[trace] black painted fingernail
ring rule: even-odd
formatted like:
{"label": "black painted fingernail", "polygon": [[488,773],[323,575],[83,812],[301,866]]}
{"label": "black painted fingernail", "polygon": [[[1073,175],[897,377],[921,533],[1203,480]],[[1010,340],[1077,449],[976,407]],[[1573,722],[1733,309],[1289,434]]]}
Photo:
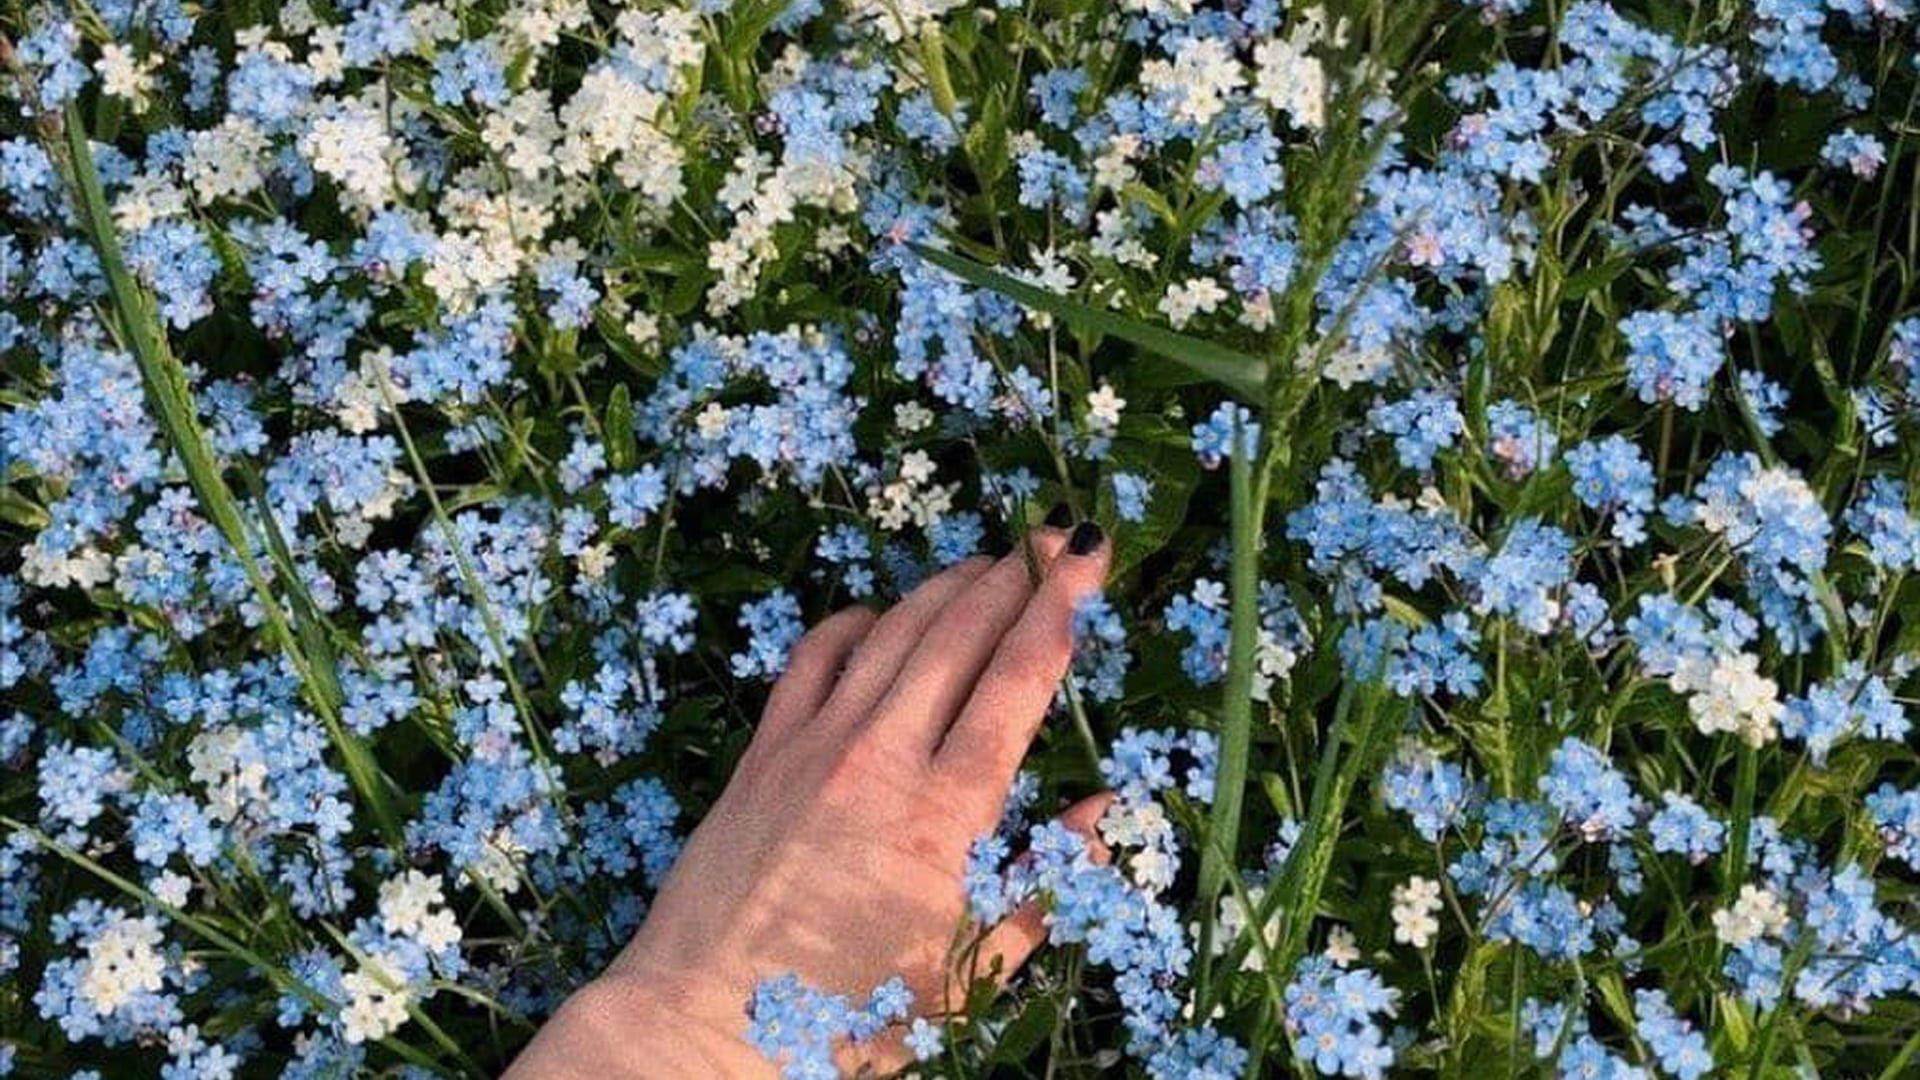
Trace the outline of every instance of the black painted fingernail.
{"label": "black painted fingernail", "polygon": [[1093,521],[1082,521],[1074,530],[1069,539],[1068,552],[1074,555],[1086,555],[1098,547],[1104,538],[1103,530]]}
{"label": "black painted fingernail", "polygon": [[1073,516],[1071,508],[1068,503],[1062,501],[1055,504],[1045,517],[1044,522],[1047,526],[1055,528],[1065,528],[1072,524]]}

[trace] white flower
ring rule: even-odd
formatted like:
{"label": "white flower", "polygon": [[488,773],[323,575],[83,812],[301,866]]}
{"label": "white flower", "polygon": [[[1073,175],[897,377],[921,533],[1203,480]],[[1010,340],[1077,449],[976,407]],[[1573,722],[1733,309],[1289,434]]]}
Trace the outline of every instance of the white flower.
{"label": "white flower", "polygon": [[1095,215],[1095,233],[1089,245],[1090,253],[1097,257],[1110,259],[1122,265],[1149,271],[1158,263],[1158,257],[1134,233],[1134,226],[1128,217],[1117,209],[1108,209]]}
{"label": "white flower", "polygon": [[405,153],[399,152],[380,111],[358,101],[341,101],[331,110],[316,117],[299,139],[300,150],[318,172],[333,179],[349,201],[368,210],[387,206],[403,189],[411,187],[410,173],[405,166]]}
{"label": "white flower", "polygon": [[643,349],[650,348],[658,342],[660,337],[660,324],[658,316],[648,312],[635,311],[624,325],[625,333],[634,340],[635,345]]}
{"label": "white flower", "polygon": [[100,1014],[109,1015],[139,994],[157,992],[163,988],[165,960],[158,947],[162,941],[162,932],[152,917],[131,918],[124,915],[105,926],[86,943],[86,956],[79,977],[79,992]]}
{"label": "white flower", "polygon": [[292,36],[303,36],[314,30],[319,24],[319,20],[313,11],[309,0],[290,0],[278,8],[275,21],[285,33]]}
{"label": "white flower", "polygon": [[251,120],[230,113],[217,127],[191,132],[181,168],[184,179],[200,202],[209,203],[222,199],[242,198],[260,189],[265,181],[259,164],[270,159],[267,137]]}
{"label": "white flower", "polygon": [[176,908],[184,908],[189,899],[192,882],[187,877],[177,872],[169,870],[156,875],[149,884],[149,890],[162,902]]}
{"label": "white flower", "polygon": [[41,544],[27,546],[20,572],[21,578],[31,584],[55,588],[77,587],[87,589],[98,587],[112,578],[114,561],[110,555],[90,545],[84,546],[63,554],[57,554]]}
{"label": "white flower", "polygon": [[1158,307],[1176,329],[1184,328],[1196,313],[1213,313],[1228,294],[1216,281],[1207,277],[1193,277],[1184,282],[1169,285]]}
{"label": "white flower", "polygon": [[695,429],[701,438],[708,441],[717,441],[725,437],[730,423],[731,411],[719,402],[708,402],[694,418]]}
{"label": "white flower", "polygon": [[325,84],[337,82],[345,75],[346,65],[342,49],[344,30],[337,26],[325,26],[315,30],[310,37],[307,51],[303,59],[305,67],[313,73],[316,83]]}
{"label": "white flower", "polygon": [[340,984],[350,997],[340,1016],[345,1041],[354,1044],[382,1039],[406,1022],[411,994],[388,960],[378,953],[368,955],[357,970],[344,976]]}
{"label": "white flower", "polygon": [[481,140],[500,157],[509,170],[523,177],[536,178],[548,170],[564,164],[556,155],[555,144],[561,140],[562,131],[543,93],[528,91],[513,96],[504,107],[489,114],[482,127]]}
{"label": "white flower", "polygon": [[[1327,357],[1322,370],[1322,375],[1345,391],[1360,383],[1374,381],[1392,366],[1392,356],[1385,348],[1342,345]],[[1301,354],[1302,364],[1311,361],[1315,347],[1309,345]]]}
{"label": "white flower", "polygon": [[1054,293],[1065,293],[1070,291],[1078,284],[1071,268],[1054,248],[1050,247],[1034,255],[1034,269],[1022,277],[1038,286]]}
{"label": "white flower", "polygon": [[585,0],[528,0],[510,6],[502,23],[536,55],[548,54],[559,42],[562,31],[578,29],[588,23],[591,13]]}
{"label": "white flower", "polygon": [[912,483],[919,484],[931,479],[935,474],[937,467],[928,453],[922,450],[914,450],[903,455],[898,474],[904,479]]}
{"label": "white flower", "polygon": [[[1131,161],[1140,155],[1143,139],[1136,133],[1121,133],[1109,137],[1106,149],[1095,158],[1093,170],[1093,180],[1099,186],[1106,189],[1120,189],[1137,178],[1138,172]],[[1105,214],[1117,214],[1118,211],[1109,210]]]}
{"label": "white flower", "polygon": [[503,826],[492,831],[474,859],[463,868],[462,875],[464,879],[509,895],[517,893],[523,881],[521,869],[527,849],[514,835],[511,827]]}
{"label": "white flower", "polygon": [[[1213,945],[1213,955],[1222,955],[1235,946],[1251,926],[1253,918],[1265,901],[1266,891],[1265,886],[1252,886],[1247,889],[1246,898],[1252,905],[1243,904],[1239,894],[1231,892],[1221,897]],[[1266,956],[1277,950],[1283,922],[1283,909],[1276,904],[1262,928],[1261,942],[1249,941],[1241,965],[1243,971],[1265,971]]]}
{"label": "white flower", "polygon": [[959,490],[958,483],[943,485],[932,482],[937,466],[927,452],[916,450],[903,455],[895,480],[874,483],[867,488],[870,512],[876,524],[886,531],[899,531],[911,524],[924,528],[948,513]]}
{"label": "white flower", "polygon": [[433,909],[445,902],[441,877],[410,869],[381,884],[378,899],[378,909],[389,933],[400,936],[412,936]]}
{"label": "white flower", "polygon": [[581,576],[592,583],[602,581],[614,562],[611,546],[604,542],[586,545],[575,559]]}
{"label": "white flower", "polygon": [[896,405],[894,411],[894,423],[897,430],[904,434],[915,434],[928,429],[937,418],[933,410],[918,402],[908,401]]}
{"label": "white flower", "polygon": [[1325,123],[1326,78],[1319,60],[1306,54],[1308,39],[1300,29],[1288,39],[1276,39],[1261,43],[1254,49],[1253,60],[1256,71],[1252,94],[1277,110],[1285,112],[1302,128],[1317,130]]}
{"label": "white flower", "polygon": [[103,44],[96,65],[104,94],[127,101],[133,112],[142,114],[148,106],[154,83],[154,72],[159,64],[159,56],[137,58],[130,46],[117,42]]}
{"label": "white flower", "polygon": [[265,801],[268,771],[254,734],[237,726],[227,725],[202,731],[187,746],[187,760],[191,770],[189,778],[194,782],[206,785],[208,809],[219,821],[233,821],[250,805]]}
{"label": "white flower", "polygon": [[1360,955],[1355,937],[1350,928],[1343,925],[1337,925],[1330,929],[1324,954],[1337,966],[1344,967],[1358,960]]}
{"label": "white flower", "polygon": [[1726,945],[1738,947],[1763,936],[1779,936],[1787,926],[1787,913],[1779,898],[1769,890],[1750,884],[1742,885],[1739,896],[1731,907],[1714,912],[1711,918],[1718,939]]}
{"label": "white flower", "polygon": [[1140,75],[1142,85],[1173,99],[1175,119],[1206,125],[1224,109],[1228,95],[1244,83],[1244,74],[1228,43],[1215,37],[1195,37],[1183,42],[1171,63],[1161,58],[1143,63]]}
{"label": "white flower", "polygon": [[889,42],[896,42],[918,36],[925,25],[964,5],[967,0],[848,0],[847,9],[852,19],[865,24]]}
{"label": "white flower", "polygon": [[456,15],[441,5],[432,3],[418,3],[408,11],[408,21],[419,40],[430,42],[457,41],[462,36],[462,27]]}
{"label": "white flower", "polygon": [[1251,694],[1256,701],[1270,701],[1271,686],[1275,681],[1286,678],[1297,664],[1299,655],[1292,643],[1282,639],[1270,629],[1261,626],[1255,654],[1256,667]]}
{"label": "white flower", "polygon": [[1697,658],[1684,659],[1668,681],[1676,692],[1689,694],[1689,709],[1697,729],[1704,734],[1731,733],[1757,748],[1772,740],[1777,733],[1776,721],[1783,709],[1775,681],[1758,674],[1759,657],[1751,653],[1724,653],[1711,662]]}
{"label": "white flower", "polygon": [[1394,923],[1394,940],[1421,949],[1427,948],[1440,927],[1435,915],[1442,907],[1439,883],[1415,874],[1393,890],[1393,906],[1390,912]]}
{"label": "white flower", "polygon": [[1149,891],[1157,893],[1171,886],[1178,869],[1178,861],[1165,850],[1157,847],[1150,847],[1140,850],[1128,858],[1128,867],[1134,880]]}
{"label": "white flower", "polygon": [[1122,412],[1127,404],[1126,400],[1120,397],[1110,384],[1103,382],[1100,387],[1087,395],[1088,422],[1097,428],[1111,431],[1119,425]]}
{"label": "white flower", "polygon": [[130,232],[141,230],[160,220],[185,215],[187,208],[187,200],[184,192],[167,178],[141,172],[132,178],[127,189],[115,199],[112,210],[115,222],[121,228]]}

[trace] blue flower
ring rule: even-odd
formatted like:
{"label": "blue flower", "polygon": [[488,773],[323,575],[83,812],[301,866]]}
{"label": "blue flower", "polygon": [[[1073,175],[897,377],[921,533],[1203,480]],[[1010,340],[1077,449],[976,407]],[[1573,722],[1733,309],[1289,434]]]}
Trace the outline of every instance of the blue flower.
{"label": "blue flower", "polygon": [[786,590],[778,590],[765,598],[742,605],[738,624],[749,632],[746,650],[731,655],[730,662],[734,677],[772,679],[785,670],[789,651],[804,633],[799,602]]}
{"label": "blue flower", "polygon": [[1704,1036],[1672,1010],[1663,991],[1656,989],[1640,989],[1634,994],[1634,1011],[1638,1034],[1659,1061],[1661,1069],[1676,1080],[1697,1080],[1712,1070],[1714,1063]]}
{"label": "blue flower", "polygon": [[1116,472],[1110,478],[1114,497],[1115,515],[1121,522],[1138,523],[1145,520],[1149,501],[1152,495],[1154,485],[1151,479],[1127,472]]}
{"label": "blue flower", "polygon": [[1472,654],[1480,638],[1463,612],[1450,612],[1437,622],[1427,623],[1406,636],[1404,649],[1396,653],[1387,668],[1386,681],[1400,696],[1431,695],[1442,689],[1457,696],[1470,697],[1476,694],[1484,672]]}
{"label": "blue flower", "polygon": [[856,1008],[847,997],[817,990],[790,973],[761,980],[755,987],[747,1006],[747,1041],[769,1060],[779,1065],[784,1080],[833,1080],[840,1075],[832,1060],[836,1042],[867,1042],[891,1023],[904,1018],[913,998],[896,976],[874,990],[866,1005]]}
{"label": "blue flower", "polygon": [[1103,594],[1095,593],[1081,599],[1075,607],[1071,626],[1074,644],[1074,653],[1070,679],[1074,688],[1095,702],[1118,701],[1122,695],[1126,673],[1132,661],[1132,654],[1126,647],[1126,632],[1118,613]]}
{"label": "blue flower", "polygon": [[1487,453],[1500,464],[1509,480],[1521,480],[1554,462],[1559,445],[1559,437],[1551,425],[1531,410],[1510,399],[1501,399],[1487,408]]}
{"label": "blue flower", "polygon": [[1862,180],[1873,180],[1887,161],[1884,143],[1872,135],[1847,129],[1830,135],[1821,152],[1822,161],[1832,166],[1847,169]]}
{"label": "blue flower", "polygon": [[1844,517],[1845,526],[1867,543],[1867,556],[1875,566],[1889,572],[1920,570],[1920,521],[1908,510],[1907,489],[1904,481],[1886,476],[1868,478],[1863,492]]}
{"label": "blue flower", "polygon": [[665,505],[667,498],[666,481],[659,468],[647,464],[636,472],[609,477],[605,485],[608,502],[608,517],[611,524],[632,529],[640,528]]}
{"label": "blue flower", "polygon": [[90,69],[77,55],[82,37],[73,23],[64,19],[43,17],[34,28],[22,36],[13,48],[17,61],[34,80],[34,100],[21,105],[37,105],[39,112],[45,114],[58,113],[92,78]]}
{"label": "blue flower", "polygon": [[1537,633],[1548,633],[1559,610],[1550,595],[1572,578],[1573,540],[1561,530],[1528,517],[1514,524],[1500,550],[1483,561],[1474,576],[1479,595],[1475,611],[1510,616],[1522,627]]}
{"label": "blue flower", "polygon": [[1644,801],[1635,793],[1625,775],[1615,768],[1603,752],[1583,741],[1568,736],[1552,753],[1550,769],[1538,780],[1540,793],[1559,813],[1563,821],[1589,841],[1620,839],[1630,831],[1644,808]]}
{"label": "blue flower", "polygon": [[1649,819],[1647,826],[1654,851],[1683,854],[1696,866],[1721,850],[1726,827],[1690,798],[1674,791],[1662,794],[1664,806]]}
{"label": "blue flower", "polygon": [[1612,517],[1611,533],[1630,548],[1646,540],[1645,519],[1655,506],[1654,476],[1652,467],[1637,446],[1619,435],[1612,435],[1603,440],[1584,442],[1574,447],[1567,455],[1567,465],[1573,480],[1573,492],[1583,506]]}
{"label": "blue flower", "polygon": [[1706,388],[1725,362],[1725,347],[1720,329],[1702,313],[1636,312],[1620,322],[1620,332],[1626,340],[1628,377],[1642,401],[1649,403],[1670,402],[1695,412],[1704,404]]}
{"label": "blue flower", "polygon": [[913,1054],[916,1061],[924,1063],[937,1057],[944,1051],[945,1039],[945,1031],[941,1026],[928,1022],[924,1017],[915,1017],[905,1038],[905,1046]]}
{"label": "blue flower", "polygon": [[1408,814],[1419,834],[1429,842],[1437,841],[1445,833],[1463,826],[1478,794],[1459,766],[1441,759],[1430,750],[1415,744],[1403,748],[1386,768],[1381,779],[1384,801],[1389,808]]}
{"label": "blue flower", "polygon": [[1156,1080],[1230,1080],[1242,1076],[1251,1055],[1231,1038],[1218,1032],[1209,1025],[1182,1031],[1172,1041],[1152,1055],[1146,1062],[1148,1074]]}
{"label": "blue flower", "polygon": [[1283,186],[1283,171],[1278,163],[1279,141],[1270,131],[1262,130],[1245,138],[1221,143],[1202,164],[1195,177],[1204,186],[1224,191],[1242,207],[1251,207],[1278,192]]}
{"label": "blue flower", "polygon": [[1229,615],[1225,589],[1221,583],[1203,578],[1196,581],[1190,594],[1176,595],[1164,612],[1165,625],[1170,632],[1186,634],[1190,640],[1181,653],[1182,667],[1197,685],[1209,685],[1225,675],[1229,633]]}
{"label": "blue flower", "polygon": [[1368,423],[1376,432],[1393,436],[1398,459],[1403,467],[1421,471],[1431,469],[1436,452],[1450,447],[1465,430],[1465,422],[1454,395],[1440,390],[1418,390],[1402,401],[1391,403],[1377,402],[1368,415]]}
{"label": "blue flower", "polygon": [[1219,405],[1209,419],[1192,427],[1192,448],[1205,468],[1214,469],[1234,454],[1234,432],[1237,424],[1240,435],[1240,448],[1249,461],[1256,455],[1261,433],[1260,425],[1253,420],[1251,411],[1235,403],[1226,402]]}
{"label": "blue flower", "polygon": [[1884,678],[1868,673],[1863,663],[1854,660],[1828,681],[1811,685],[1803,695],[1786,699],[1779,718],[1780,733],[1787,739],[1804,742],[1814,766],[1823,768],[1833,747],[1852,736],[1894,742],[1903,741],[1912,727],[1903,707]]}
{"label": "blue flower", "polygon": [[1397,1007],[1398,991],[1386,987],[1372,971],[1362,968],[1341,972],[1322,954],[1303,959],[1284,992],[1286,1026],[1300,1054],[1309,1060],[1320,1075],[1354,1077],[1378,1080],[1393,1063],[1396,1056],[1380,1025],[1381,1018],[1392,1014]]}

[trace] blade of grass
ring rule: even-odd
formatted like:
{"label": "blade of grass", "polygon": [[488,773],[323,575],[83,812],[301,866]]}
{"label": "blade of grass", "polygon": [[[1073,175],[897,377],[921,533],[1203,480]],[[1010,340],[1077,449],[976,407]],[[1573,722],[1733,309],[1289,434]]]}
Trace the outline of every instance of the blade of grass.
{"label": "blade of grass", "polygon": [[1231,438],[1233,451],[1229,461],[1231,544],[1229,662],[1223,694],[1221,743],[1213,806],[1207,829],[1209,842],[1202,854],[1197,895],[1201,924],[1195,984],[1198,1015],[1209,1015],[1212,1002],[1212,954],[1218,896],[1236,856],[1251,746],[1252,688],[1258,632],[1258,595],[1264,487],[1254,480],[1256,448],[1248,448],[1243,421],[1236,412]]}
{"label": "blade of grass", "polygon": [[[63,116],[66,157],[81,218],[105,272],[117,324],[137,363],[148,400],[165,435],[181,461],[198,504],[222,534],[259,601],[269,636],[293,664],[304,695],[321,719],[341,757],[351,783],[385,838],[397,850],[403,837],[383,778],[367,746],[343,726],[340,709],[343,698],[332,654],[310,598],[305,597],[297,568],[284,550],[258,542],[222,472],[200,423],[186,370],[172,354],[150,297],[133,277],[125,262],[94,160],[90,141],[76,106],[70,103]],[[297,631],[254,553],[264,548],[273,562],[276,576],[292,597]]]}
{"label": "blade of grass", "polygon": [[1405,699],[1389,698],[1379,671],[1368,673],[1353,691],[1351,712],[1331,730],[1313,790],[1309,815],[1301,838],[1286,863],[1274,896],[1286,898],[1286,920],[1279,960],[1289,972],[1305,951],[1350,798],[1360,776],[1380,763],[1386,737],[1397,731],[1406,706]]}
{"label": "blade of grass", "polygon": [[1084,331],[1115,337],[1182,365],[1224,387],[1248,403],[1262,403],[1267,364],[1255,356],[1113,312],[1102,310],[1040,287],[954,253],[915,243],[912,248],[924,259],[977,287],[986,288]]}

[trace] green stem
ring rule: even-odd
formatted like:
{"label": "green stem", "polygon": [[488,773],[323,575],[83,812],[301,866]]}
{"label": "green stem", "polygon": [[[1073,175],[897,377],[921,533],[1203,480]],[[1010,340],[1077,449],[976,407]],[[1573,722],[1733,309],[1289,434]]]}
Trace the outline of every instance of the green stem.
{"label": "green stem", "polygon": [[1920,1029],[1916,1031],[1901,1047],[1895,1057],[1879,1075],[1879,1080],[1892,1080],[1905,1073],[1908,1066],[1920,1051]]}
{"label": "green stem", "polygon": [[1729,834],[1726,857],[1722,873],[1720,907],[1725,908],[1733,903],[1745,878],[1752,819],[1757,791],[1758,751],[1743,741],[1738,752],[1732,819],[1729,824]]}
{"label": "green stem", "polygon": [[1256,493],[1253,456],[1246,444],[1242,419],[1236,411],[1229,468],[1232,538],[1230,633],[1228,665],[1222,710],[1221,746],[1214,801],[1199,876],[1201,931],[1196,973],[1197,1016],[1208,1015],[1212,1005],[1211,962],[1217,900],[1236,853],[1251,746],[1252,688],[1258,632],[1258,595],[1264,483]]}

